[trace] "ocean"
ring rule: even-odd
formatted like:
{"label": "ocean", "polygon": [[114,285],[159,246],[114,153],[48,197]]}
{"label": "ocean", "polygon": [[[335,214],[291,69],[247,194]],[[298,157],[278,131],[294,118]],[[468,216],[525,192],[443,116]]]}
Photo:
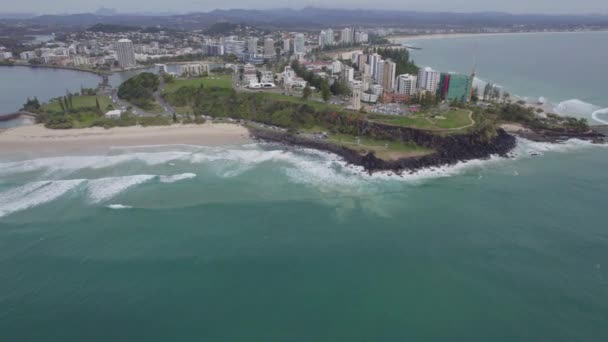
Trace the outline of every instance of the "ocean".
{"label": "ocean", "polygon": [[[608,339],[608,229],[603,213],[608,189],[608,148],[576,140],[557,145],[520,140],[512,159],[494,158],[431,169],[401,176],[384,173],[369,175],[332,154],[263,143],[219,147],[167,146],[118,147],[104,155],[36,157],[14,155],[0,159],[0,341],[447,341],[604,341]],[[552,97],[544,88],[541,95]]]}
{"label": "ocean", "polygon": [[590,124],[608,124],[608,98],[605,85],[608,67],[608,32],[595,32],[514,34],[479,36],[468,36],[433,39],[402,39],[407,44],[421,49],[411,51],[411,56],[417,64],[431,67],[444,72],[454,72],[470,74],[476,65],[477,76],[481,83],[490,82],[498,85],[512,94],[532,102],[540,99],[552,105],[554,113],[587,118]]}

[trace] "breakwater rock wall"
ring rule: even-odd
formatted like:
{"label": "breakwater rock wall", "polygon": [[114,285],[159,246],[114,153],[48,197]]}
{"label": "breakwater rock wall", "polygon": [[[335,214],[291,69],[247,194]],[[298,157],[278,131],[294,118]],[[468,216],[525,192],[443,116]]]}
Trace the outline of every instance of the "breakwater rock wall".
{"label": "breakwater rock wall", "polygon": [[0,122],[3,121],[7,121],[16,119],[23,116],[27,116],[30,117],[35,118],[36,115],[32,113],[23,111],[18,112],[9,114],[0,114]]}
{"label": "breakwater rock wall", "polygon": [[253,137],[264,140],[311,148],[330,152],[341,156],[349,163],[364,167],[367,172],[385,171],[390,170],[398,173],[404,171],[413,171],[424,168],[455,164],[459,162],[475,159],[486,159],[493,155],[506,156],[516,145],[516,140],[514,136],[507,134],[503,129],[498,129],[495,136],[488,138],[480,134],[473,133],[469,134],[442,136],[420,130],[371,123],[366,127],[368,135],[380,139],[387,139],[405,141],[412,141],[422,146],[433,148],[436,152],[428,155],[392,160],[385,160],[378,158],[372,153],[362,155],[356,150],[330,143],[322,139],[314,139],[290,133],[280,130],[275,130],[257,127],[248,127]]}

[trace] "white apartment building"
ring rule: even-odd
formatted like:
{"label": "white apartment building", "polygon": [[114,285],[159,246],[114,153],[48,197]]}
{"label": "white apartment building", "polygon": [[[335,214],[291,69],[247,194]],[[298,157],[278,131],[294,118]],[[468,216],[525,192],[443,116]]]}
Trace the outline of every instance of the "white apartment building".
{"label": "white apartment building", "polygon": [[341,72],[343,64],[340,61],[336,60],[332,62],[332,74],[338,74]]}
{"label": "white apartment building", "polygon": [[21,52],[19,55],[21,60],[23,60],[27,61],[37,57],[35,53],[36,52],[30,51],[24,51],[26,52]]}
{"label": "white apartment building", "polygon": [[121,39],[116,43],[116,47],[117,59],[118,63],[121,68],[126,68],[135,66],[136,64],[134,48],[132,41],[128,39]]}
{"label": "white apartment building", "polygon": [[232,37],[230,37],[224,41],[224,50],[225,54],[233,54],[238,56],[239,55],[243,53],[245,49],[246,43],[245,41],[236,40],[235,37],[230,36]]}
{"label": "white apartment building", "polygon": [[352,44],[353,42],[353,29],[349,28],[343,28],[341,32],[341,43],[344,44]]}
{"label": "white apartment building", "polygon": [[354,68],[345,65],[342,69],[342,79],[346,82],[352,82],[354,79]]}
{"label": "white apartment building", "polygon": [[385,62],[382,58],[376,62],[375,67],[374,75],[374,79],[377,83],[381,84],[383,83]]}
{"label": "white apartment building", "polygon": [[383,94],[384,89],[381,85],[377,84],[370,86],[371,93],[379,96]]}
{"label": "white apartment building", "polygon": [[368,64],[370,65],[371,69],[371,75],[375,80],[377,69],[377,65],[379,60],[381,60],[381,56],[379,54],[375,53],[373,54],[368,56]]}
{"label": "white apartment building", "polygon": [[364,43],[368,42],[369,38],[367,33],[366,32],[362,32],[358,31],[355,34],[355,42],[358,43]]}
{"label": "white apartment building", "polygon": [[178,74],[180,75],[184,75],[191,76],[200,75],[207,71],[205,65],[204,65],[196,63],[194,64],[182,64],[178,66]]}
{"label": "white apartment building", "polygon": [[288,54],[291,50],[291,39],[287,38],[286,37],[283,41],[283,47],[284,53]]}
{"label": "white apartment building", "polygon": [[322,48],[326,46],[329,46],[334,45],[334,33],[332,29],[328,29],[326,30],[322,30],[319,35],[319,46]]}
{"label": "white apartment building", "polygon": [[0,60],[10,59],[14,57],[13,56],[12,52],[4,51],[0,51]]}
{"label": "white apartment building", "polygon": [[85,56],[75,55],[76,56],[72,56],[72,61],[74,65],[75,66],[79,66],[91,64],[89,62],[89,58]]}
{"label": "white apartment building", "polygon": [[416,90],[418,77],[415,75],[403,74],[398,76],[397,85],[397,92],[400,94],[410,95],[410,96],[415,94]]}
{"label": "white apartment building", "polygon": [[435,92],[437,90],[440,80],[440,73],[434,70],[430,67],[424,67],[419,70],[417,88],[423,90],[431,92]]}
{"label": "white apartment building", "polygon": [[276,52],[274,46],[274,40],[270,38],[268,38],[264,40],[264,57],[267,58],[271,58],[275,56]]}
{"label": "white apartment building", "polygon": [[247,49],[248,53],[253,54],[257,54],[258,38],[254,37],[247,39]]}
{"label": "white apartment building", "polygon": [[304,34],[300,33],[295,34],[294,43],[294,53],[296,54],[300,53],[305,54],[306,52],[305,43],[305,39]]}

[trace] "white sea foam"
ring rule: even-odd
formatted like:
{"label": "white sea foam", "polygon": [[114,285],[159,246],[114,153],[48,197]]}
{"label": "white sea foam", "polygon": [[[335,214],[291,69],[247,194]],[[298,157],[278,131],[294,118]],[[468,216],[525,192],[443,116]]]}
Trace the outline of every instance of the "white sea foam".
{"label": "white sea foam", "polygon": [[559,143],[536,142],[521,138],[518,138],[518,144],[513,154],[517,157],[523,157],[528,156],[532,153],[542,154],[546,152],[568,152],[581,149],[592,148],[606,148],[608,145],[604,144],[595,144],[589,141],[576,139],[572,139]]}
{"label": "white sea foam", "polygon": [[565,101],[561,102],[555,106],[554,105],[553,111],[557,114],[567,116],[571,116],[579,118],[584,118],[589,120],[590,124],[608,124],[607,118],[602,118],[598,115],[608,114],[608,108],[602,108],[593,104],[577,99],[573,99]]}
{"label": "white sea foam", "polygon": [[159,178],[161,183],[172,183],[177,182],[182,180],[191,179],[196,177],[196,174],[192,173],[182,173],[184,174],[180,174],[169,176],[160,176]]}
{"label": "white sea foam", "polygon": [[[166,176],[146,175],[138,175],[118,177],[112,177],[96,179],[57,180],[41,181],[32,182],[4,192],[0,193],[0,217],[19,211],[38,206],[52,201],[59,198],[69,191],[81,185],[86,189],[86,194],[91,203],[102,203],[135,186],[156,179],[161,183],[172,183],[196,177],[195,173],[183,173],[179,174]],[[125,209],[131,207],[118,204],[111,204],[106,207],[113,209]]]}
{"label": "white sea foam", "polygon": [[133,207],[131,206],[119,204],[111,204],[107,206],[107,208],[117,210],[125,209],[129,209]]}
{"label": "white sea foam", "polygon": [[147,153],[134,153],[106,156],[78,156],[42,158],[20,161],[0,163],[0,175],[4,175],[35,171],[43,170],[52,173],[52,172],[63,171],[71,172],[82,169],[100,169],[114,166],[122,163],[134,161],[142,162],[148,165],[158,165],[188,157],[192,154],[188,152],[149,152]]}
{"label": "white sea foam", "polygon": [[583,101],[578,99],[570,99],[572,100],[563,101],[556,105],[554,109],[557,114],[580,114],[589,115],[598,109],[599,107],[589,103]]}
{"label": "white sea foam", "polygon": [[[216,173],[219,177],[235,177],[264,163],[273,163],[273,172],[283,174],[292,182],[308,185],[325,192],[358,192],[365,193],[370,190],[370,186],[391,187],[389,180],[412,184],[418,184],[431,179],[452,176],[474,170],[487,168],[494,163],[508,162],[509,159],[494,157],[484,160],[473,160],[452,165],[422,169],[412,173],[404,172],[401,176],[390,172],[377,172],[369,176],[362,167],[349,165],[340,157],[334,154],[310,149],[284,149],[281,145],[271,144],[255,144],[246,146],[226,148],[201,148],[193,152],[159,152],[159,157],[146,152],[146,160],[153,164],[177,158],[184,163],[214,165],[203,169]],[[121,193],[137,185],[154,180],[160,183],[171,183],[194,178],[196,173],[182,173],[173,175],[159,175],[147,174],[86,180],[53,180],[30,183],[0,194],[0,217],[8,214],[54,200],[84,182],[83,187],[90,203],[104,203]],[[518,145],[512,154],[515,159],[528,158],[532,155],[545,154],[551,152],[566,152],[579,149],[605,146],[574,139],[559,144],[535,142],[518,138]],[[128,154],[126,158],[133,158],[133,154]],[[117,208],[115,203],[109,207]]]}
{"label": "white sea foam", "polygon": [[[604,109],[597,110],[592,113],[592,119],[602,124],[608,125],[608,108],[604,108]],[[599,115],[605,115],[604,118],[600,118]]]}
{"label": "white sea foam", "polygon": [[102,178],[88,181],[87,188],[87,193],[90,200],[94,203],[98,203],[106,201],[114,197],[124,191],[132,187],[149,181],[155,178],[155,175],[134,175],[132,176]]}
{"label": "white sea foam", "polygon": [[12,213],[41,205],[52,201],[62,196],[71,190],[77,187],[86,180],[81,179],[69,180],[49,181],[29,183],[25,185],[0,194],[0,218]]}

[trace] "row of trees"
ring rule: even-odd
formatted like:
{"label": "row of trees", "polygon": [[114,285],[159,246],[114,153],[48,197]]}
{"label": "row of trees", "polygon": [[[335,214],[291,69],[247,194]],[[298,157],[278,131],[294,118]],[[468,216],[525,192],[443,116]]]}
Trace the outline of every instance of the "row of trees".
{"label": "row of trees", "polygon": [[483,100],[486,101],[498,101],[502,98],[503,102],[509,102],[511,98],[510,93],[505,91],[501,91],[501,89],[499,86],[489,83],[485,85],[483,93]]}
{"label": "row of trees", "polygon": [[332,94],[337,96],[344,95],[350,95],[351,91],[347,84],[340,80],[336,80],[330,85],[327,79],[321,77],[308,70],[304,67],[295,59],[291,64],[292,68],[297,75],[307,81],[309,85],[319,90],[324,101],[328,101],[331,97]]}

